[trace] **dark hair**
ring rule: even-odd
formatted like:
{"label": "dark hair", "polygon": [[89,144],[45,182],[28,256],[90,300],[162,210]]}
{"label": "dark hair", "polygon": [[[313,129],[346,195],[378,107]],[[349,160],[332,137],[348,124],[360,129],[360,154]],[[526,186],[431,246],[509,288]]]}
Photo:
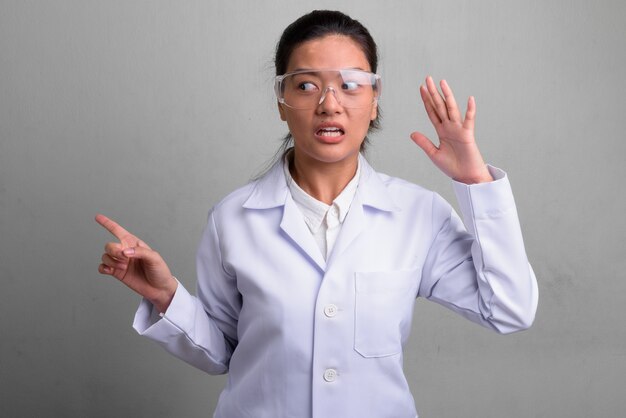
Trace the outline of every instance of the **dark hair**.
{"label": "dark hair", "polygon": [[[358,44],[365,56],[373,73],[377,72],[378,57],[376,44],[369,32],[361,23],[338,11],[320,10],[314,10],[291,23],[284,31],[276,47],[275,58],[276,75],[281,75],[285,73],[291,56],[295,48],[304,42],[324,37],[330,35],[340,35],[349,37]],[[368,132],[372,132],[380,127],[380,109],[378,109],[376,118],[371,121]],[[287,149],[292,138],[288,133],[283,140],[283,151]],[[361,150],[365,149],[368,142],[367,136],[361,146]]]}

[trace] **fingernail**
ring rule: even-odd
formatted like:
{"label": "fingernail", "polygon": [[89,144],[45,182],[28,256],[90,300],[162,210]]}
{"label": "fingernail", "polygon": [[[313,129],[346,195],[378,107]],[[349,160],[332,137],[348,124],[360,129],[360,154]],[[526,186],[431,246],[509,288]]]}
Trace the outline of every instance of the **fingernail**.
{"label": "fingernail", "polygon": [[135,249],[133,248],[127,248],[123,250],[123,254],[127,256],[131,256],[135,254]]}
{"label": "fingernail", "polygon": [[108,274],[109,273],[113,272],[112,271],[112,268],[111,268],[107,266],[103,267],[103,272]]}

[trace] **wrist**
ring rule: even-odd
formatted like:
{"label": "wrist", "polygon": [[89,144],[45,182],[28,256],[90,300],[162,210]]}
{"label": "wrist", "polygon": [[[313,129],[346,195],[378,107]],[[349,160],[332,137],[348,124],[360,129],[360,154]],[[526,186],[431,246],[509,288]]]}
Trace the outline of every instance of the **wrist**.
{"label": "wrist", "polygon": [[471,175],[465,176],[458,178],[454,178],[455,181],[469,185],[490,182],[494,181],[494,179],[486,165],[485,165],[483,170],[481,172]]}
{"label": "wrist", "polygon": [[167,286],[155,297],[149,300],[160,313],[165,313],[172,301],[176,292],[178,285],[178,281],[173,275]]}

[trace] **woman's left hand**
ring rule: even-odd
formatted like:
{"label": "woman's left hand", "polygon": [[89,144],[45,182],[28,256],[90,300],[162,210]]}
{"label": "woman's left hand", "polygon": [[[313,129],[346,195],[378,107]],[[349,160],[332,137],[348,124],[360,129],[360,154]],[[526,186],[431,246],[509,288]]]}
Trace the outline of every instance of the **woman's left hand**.
{"label": "woman's left hand", "polygon": [[427,113],[434,127],[439,138],[439,146],[434,145],[432,141],[420,132],[413,132],[410,137],[425,152],[435,165],[447,175],[456,181],[468,184],[487,182],[493,180],[476,144],[474,134],[474,124],[476,109],[474,97],[469,96],[465,118],[463,118],[450,88],[444,79],[440,84],[443,97],[439,92],[432,78],[429,75],[426,79],[426,86],[420,86],[420,93]]}

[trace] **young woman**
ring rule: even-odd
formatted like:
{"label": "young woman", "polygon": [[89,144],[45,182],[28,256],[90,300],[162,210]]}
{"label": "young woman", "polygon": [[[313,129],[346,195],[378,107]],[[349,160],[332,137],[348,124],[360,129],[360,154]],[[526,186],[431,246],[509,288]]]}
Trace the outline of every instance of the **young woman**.
{"label": "young woman", "polygon": [[111,220],[99,214],[95,219],[120,240],[106,244],[99,272],[115,277],[144,297],[133,323],[138,332],[156,341],[174,355],[211,374],[229,373],[228,383],[219,400],[215,417],[417,417],[415,406],[402,370],[402,348],[408,337],[415,298],[420,296],[437,302],[478,323],[502,333],[525,329],[532,324],[537,304],[537,283],[526,257],[513,198],[505,172],[485,164],[474,140],[475,102],[470,96],[464,117],[446,81],[440,83],[441,93],[430,76],[420,90],[425,109],[439,136],[438,147],[418,131],[410,137],[453,182],[466,226],[441,197],[416,185],[374,171],[361,154],[369,130],[377,126],[381,80],[377,74],[377,46],[363,25],[339,12],[315,11],[300,18],[285,29],[276,51],[276,91],[280,117],[288,124],[290,147],[267,174],[230,194],[212,209],[197,254],[197,297],[192,296],[173,276],[158,252]]}

